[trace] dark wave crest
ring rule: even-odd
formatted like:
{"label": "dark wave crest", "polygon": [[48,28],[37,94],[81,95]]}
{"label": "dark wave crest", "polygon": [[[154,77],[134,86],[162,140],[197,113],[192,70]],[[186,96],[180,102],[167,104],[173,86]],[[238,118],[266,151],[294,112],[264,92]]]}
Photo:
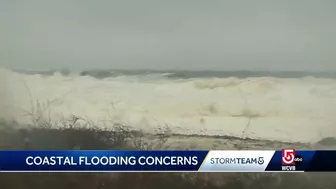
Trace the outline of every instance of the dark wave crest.
{"label": "dark wave crest", "polygon": [[[310,72],[288,71],[273,72],[257,71],[196,71],[180,70],[182,71],[170,70],[157,71],[151,70],[84,70],[79,73],[80,76],[90,76],[98,79],[102,79],[106,78],[124,76],[144,76],[154,74],[160,74],[164,77],[168,79],[181,79],[204,78],[224,78],[233,77],[238,78],[261,77],[287,78],[317,77],[315,78],[336,78],[336,72]],[[67,69],[63,69],[61,70],[32,71],[14,70],[20,73],[29,74],[38,74],[48,76],[54,75],[56,73],[60,73],[66,76],[72,73]]]}

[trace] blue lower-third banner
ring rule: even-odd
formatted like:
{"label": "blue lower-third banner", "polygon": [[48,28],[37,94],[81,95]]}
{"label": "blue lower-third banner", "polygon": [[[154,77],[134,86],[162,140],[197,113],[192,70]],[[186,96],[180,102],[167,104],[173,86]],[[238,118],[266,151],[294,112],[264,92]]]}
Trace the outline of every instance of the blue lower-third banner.
{"label": "blue lower-third banner", "polygon": [[140,172],[138,171],[149,172],[277,172],[281,171],[300,172],[327,172],[336,171],[336,151],[306,151],[291,149],[284,149],[280,150],[265,150],[253,151],[249,150],[225,151],[212,150],[208,151],[177,151],[173,150],[159,151],[143,151],[137,150],[133,151],[113,150],[87,150],[45,151],[0,151],[0,172],[44,172],[48,171],[53,172]]}

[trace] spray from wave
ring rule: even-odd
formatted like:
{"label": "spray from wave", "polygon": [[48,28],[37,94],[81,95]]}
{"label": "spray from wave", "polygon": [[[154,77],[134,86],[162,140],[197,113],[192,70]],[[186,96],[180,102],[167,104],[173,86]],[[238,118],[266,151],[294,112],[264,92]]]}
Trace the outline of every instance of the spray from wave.
{"label": "spray from wave", "polygon": [[58,72],[16,72],[0,68],[1,81],[5,81],[1,86],[0,114],[1,119],[14,120],[20,123],[31,123],[31,113],[39,113],[38,121],[58,121],[74,115],[90,120],[100,122],[107,121],[120,123],[151,133],[160,125],[168,125],[173,132],[180,134],[225,135],[240,136],[242,132],[248,129],[248,137],[290,141],[308,141],[332,135],[336,131],[334,111],[336,113],[336,80],[331,77],[324,78],[310,77],[271,77],[266,74],[241,72],[243,73],[212,72],[183,72],[175,73],[171,71],[162,72],[148,71],[86,71],[75,73],[65,70]]}

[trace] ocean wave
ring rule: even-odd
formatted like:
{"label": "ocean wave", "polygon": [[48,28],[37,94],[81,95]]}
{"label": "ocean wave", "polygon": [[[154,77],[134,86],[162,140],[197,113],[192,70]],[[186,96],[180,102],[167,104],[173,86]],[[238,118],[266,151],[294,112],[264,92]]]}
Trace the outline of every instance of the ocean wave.
{"label": "ocean wave", "polygon": [[166,79],[184,79],[207,78],[242,78],[240,79],[249,78],[259,78],[264,77],[271,78],[317,78],[336,79],[336,72],[301,72],[289,71],[275,72],[253,71],[193,71],[183,70],[179,71],[175,70],[165,70],[161,71],[153,70],[86,70],[80,71],[75,73],[68,69],[62,69],[60,70],[14,70],[14,71],[22,74],[35,75],[53,76],[55,74],[60,74],[64,76],[73,75],[86,76],[90,76],[99,79],[111,78],[115,77],[126,76],[135,76],[139,77],[152,76],[154,75],[163,77]]}
{"label": "ocean wave", "polygon": [[120,123],[150,132],[160,125],[169,125],[174,133],[180,134],[225,135],[240,136],[247,129],[249,137],[282,140],[308,141],[317,137],[331,137],[336,130],[334,126],[336,107],[336,79],[323,79],[311,77],[296,78],[256,77],[229,77],[223,78],[217,77],[205,78],[199,77],[179,80],[167,78],[172,72],[130,72],[126,74],[117,74],[107,71],[100,76],[91,76],[102,72],[95,73],[79,74],[55,72],[51,75],[19,73],[4,69],[0,69],[0,77],[3,82],[0,86],[0,119],[12,119],[22,123],[28,124],[37,119],[42,122],[49,121],[60,121],[73,115],[89,120],[96,121],[107,120]]}

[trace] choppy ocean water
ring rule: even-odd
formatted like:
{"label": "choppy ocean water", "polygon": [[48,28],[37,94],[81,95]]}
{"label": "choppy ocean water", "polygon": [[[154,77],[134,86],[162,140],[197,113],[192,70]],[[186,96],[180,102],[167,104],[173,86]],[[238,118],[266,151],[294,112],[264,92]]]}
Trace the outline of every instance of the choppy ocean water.
{"label": "choppy ocean water", "polygon": [[[110,77],[127,76],[134,76],[157,75],[161,75],[166,78],[177,79],[205,78],[222,78],[233,77],[237,78],[260,77],[290,78],[314,77],[319,78],[336,78],[336,72],[317,72],[283,71],[274,72],[260,71],[206,71],[208,70],[201,71],[197,71],[179,70],[181,71],[173,70],[163,70],[159,71],[153,70],[84,70],[75,72],[81,76],[91,76],[97,78],[102,79]],[[38,71],[34,70],[30,71],[24,70],[14,70],[20,73],[30,74],[53,75],[56,73],[60,73],[64,75],[68,75],[71,74],[71,71],[67,69],[62,69],[60,70],[50,70]]]}
{"label": "choppy ocean water", "polygon": [[1,119],[10,119],[25,123],[31,122],[31,113],[40,113],[40,120],[45,120],[57,122],[75,115],[87,120],[95,122],[102,127],[109,127],[112,122],[119,123],[148,132],[155,132],[159,126],[168,126],[172,133],[191,135],[224,135],[275,140],[308,142],[327,137],[334,137],[336,119],[334,115],[336,111],[336,73],[280,72],[221,71],[178,71],[122,70],[91,70],[74,72],[68,70],[52,71],[14,71],[6,69],[0,69],[1,84],[0,103]]}

